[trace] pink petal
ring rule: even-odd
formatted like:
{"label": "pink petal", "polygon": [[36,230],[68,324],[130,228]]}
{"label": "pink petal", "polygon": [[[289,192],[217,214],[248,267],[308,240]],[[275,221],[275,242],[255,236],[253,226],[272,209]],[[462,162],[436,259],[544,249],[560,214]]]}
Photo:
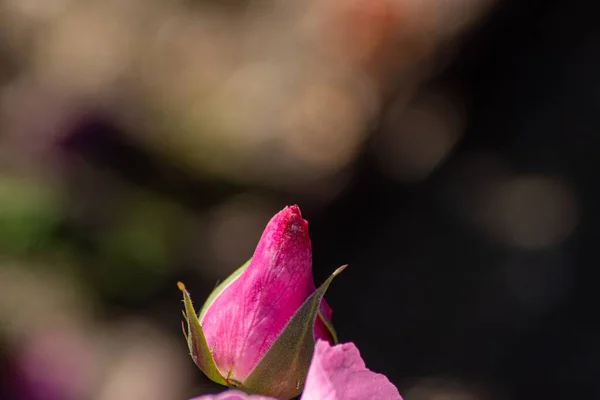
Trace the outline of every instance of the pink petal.
{"label": "pink petal", "polygon": [[[308,233],[308,222],[303,219],[297,205],[285,208],[273,217],[265,229],[247,269],[221,293],[209,307],[201,322],[210,348],[214,347],[213,356],[218,369],[225,376],[243,382],[270,347],[291,317],[302,304],[315,290],[312,272],[312,252],[311,243]],[[321,322],[315,326],[315,337],[332,341],[329,333]],[[331,309],[322,303],[322,311],[328,318],[331,314]]]}
{"label": "pink petal", "polygon": [[326,342],[319,340],[316,345],[301,400],[367,400],[371,399],[384,400],[403,400],[397,389],[384,375],[373,372],[367,369],[356,346],[352,343],[346,343],[333,346]]}
{"label": "pink petal", "polygon": [[241,391],[235,390],[229,390],[219,394],[213,395],[213,394],[197,397],[190,400],[278,400],[273,398],[255,395],[249,395]]}

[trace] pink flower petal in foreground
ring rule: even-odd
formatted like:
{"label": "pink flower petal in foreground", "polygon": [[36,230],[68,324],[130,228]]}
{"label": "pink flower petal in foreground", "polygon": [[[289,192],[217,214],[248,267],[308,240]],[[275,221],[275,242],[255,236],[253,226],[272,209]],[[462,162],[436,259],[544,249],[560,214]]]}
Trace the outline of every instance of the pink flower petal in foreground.
{"label": "pink flower petal in foreground", "polygon": [[397,388],[389,381],[385,375],[376,373],[367,369],[356,346],[352,343],[347,343],[331,346],[327,342],[318,341],[316,345],[303,393],[302,400],[366,400],[370,399],[385,400],[402,400]]}
{"label": "pink flower petal in foreground", "polygon": [[229,390],[218,394],[210,395],[206,395],[195,398],[190,400],[277,400],[270,397],[266,397],[257,395],[249,395],[241,391],[235,390]]}

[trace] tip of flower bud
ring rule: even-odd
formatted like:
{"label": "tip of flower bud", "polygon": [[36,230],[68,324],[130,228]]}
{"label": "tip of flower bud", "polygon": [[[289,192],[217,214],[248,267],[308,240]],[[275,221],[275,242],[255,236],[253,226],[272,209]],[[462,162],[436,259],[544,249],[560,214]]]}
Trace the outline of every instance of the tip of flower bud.
{"label": "tip of flower bud", "polygon": [[178,281],[177,284],[178,289],[183,292],[187,291],[185,286],[182,282]]}
{"label": "tip of flower bud", "polygon": [[270,222],[278,221],[275,223],[281,225],[286,230],[296,232],[308,231],[308,222],[302,218],[302,214],[300,209],[298,205],[291,205],[287,206],[276,215]]}
{"label": "tip of flower bud", "polygon": [[289,212],[292,214],[301,218],[302,216],[299,206],[296,204],[285,207],[289,210]]}

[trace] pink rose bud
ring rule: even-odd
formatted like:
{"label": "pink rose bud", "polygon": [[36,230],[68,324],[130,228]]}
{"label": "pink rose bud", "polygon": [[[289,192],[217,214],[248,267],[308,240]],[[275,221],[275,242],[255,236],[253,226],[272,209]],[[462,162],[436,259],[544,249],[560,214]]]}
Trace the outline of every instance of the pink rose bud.
{"label": "pink rose bud", "polygon": [[331,282],[345,267],[340,267],[316,290],[312,274],[312,252],[307,223],[302,217],[299,209],[296,205],[285,208],[274,216],[267,225],[251,260],[238,269],[212,292],[197,316],[188,293],[182,283],[177,283],[184,296],[186,327],[184,331],[193,360],[208,377],[218,383],[253,393],[282,398],[290,398],[298,395],[302,390],[316,340],[320,339],[332,343],[337,341],[330,319],[332,312],[323,297]]}

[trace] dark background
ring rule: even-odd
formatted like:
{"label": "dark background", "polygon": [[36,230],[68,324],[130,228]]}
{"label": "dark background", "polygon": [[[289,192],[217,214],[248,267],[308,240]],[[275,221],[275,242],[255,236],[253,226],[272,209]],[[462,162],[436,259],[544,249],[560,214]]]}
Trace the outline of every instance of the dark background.
{"label": "dark background", "polygon": [[[351,265],[329,295],[337,316],[337,325],[343,339],[355,341],[372,367],[385,372],[397,382],[412,376],[448,375],[485,386],[496,385],[503,389],[501,397],[518,399],[579,397],[599,398],[600,326],[596,309],[598,301],[598,188],[597,181],[600,122],[600,85],[597,76],[600,66],[600,28],[588,1],[508,2],[497,9],[491,18],[470,33],[453,64],[437,79],[459,86],[470,98],[468,125],[463,140],[443,166],[423,182],[413,185],[398,185],[375,171],[370,158],[365,155],[358,181],[346,194],[313,224],[316,259],[327,265],[341,259]],[[447,186],[453,172],[468,154],[488,152],[502,158],[514,174],[547,174],[563,178],[578,194],[580,209],[579,223],[570,237],[559,246],[542,250],[521,250],[499,246],[455,216],[452,203],[462,200]],[[534,311],[518,305],[510,291],[535,292],[546,286],[567,284],[571,287],[545,297],[546,306]],[[499,282],[504,274],[515,274],[512,289]]]}

